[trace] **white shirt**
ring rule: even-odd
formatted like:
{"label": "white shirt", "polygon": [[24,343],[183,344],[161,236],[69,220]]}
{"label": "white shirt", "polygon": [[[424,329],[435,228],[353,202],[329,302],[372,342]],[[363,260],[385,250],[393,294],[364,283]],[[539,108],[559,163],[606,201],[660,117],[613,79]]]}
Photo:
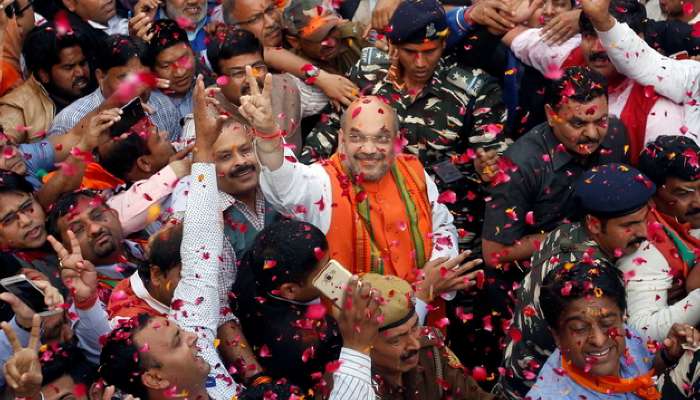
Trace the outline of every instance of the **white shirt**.
{"label": "white shirt", "polygon": [[[284,215],[291,215],[300,220],[313,224],[325,234],[329,231],[332,218],[333,204],[332,190],[330,177],[321,164],[306,165],[288,160],[294,154],[286,147],[283,165],[275,171],[261,165],[260,184],[265,197],[276,210]],[[457,242],[457,232],[453,222],[453,217],[445,205],[437,202],[439,194],[437,187],[431,177],[425,172],[428,199],[432,206],[433,248],[431,259],[445,256],[451,258],[458,254]],[[437,239],[448,236],[453,246],[445,246],[437,245]],[[322,209],[318,206],[320,199],[327,206]]]}
{"label": "white shirt", "polygon": [[339,359],[341,363],[339,369],[333,373],[333,388],[330,395],[329,400],[373,400],[376,398],[372,383],[371,370],[371,359],[367,355],[351,349],[342,347]]}
{"label": "white shirt", "polygon": [[104,31],[108,35],[117,35],[115,34],[127,35],[129,34],[128,29],[128,21],[126,18],[122,18],[115,15],[115,16],[108,20],[107,25],[102,24],[94,21],[88,20],[87,23],[96,29]]}
{"label": "white shirt", "polygon": [[673,323],[684,323],[694,326],[700,323],[700,289],[696,289],[691,292],[683,299],[672,305],[668,305],[668,292],[672,286],[673,280],[668,262],[653,243],[645,242],[633,253],[620,259],[616,266],[623,272],[626,289],[628,324],[641,333],[647,335],[652,339],[660,341],[666,337]]}
{"label": "white shirt", "polygon": [[[684,122],[688,130],[685,134],[700,143],[698,136],[700,132],[700,96],[700,63],[692,60],[676,60],[663,56],[652,48],[627,25],[616,22],[614,26],[607,32],[598,32],[598,37],[605,48],[610,59],[619,72],[642,85],[653,85],[657,93],[675,103],[683,106]],[[670,132],[667,134],[682,134],[679,132]]]}
{"label": "white shirt", "polygon": [[169,318],[175,320],[181,328],[197,334],[200,354],[211,366],[209,376],[215,378],[215,386],[206,388],[211,399],[232,399],[236,394],[237,385],[233,380],[224,365],[214,344],[216,339],[220,310],[222,306],[218,293],[219,289],[218,273],[222,265],[221,257],[223,253],[224,235],[223,216],[219,209],[210,205],[217,203],[218,192],[215,166],[211,163],[193,163],[191,173],[196,177],[191,184],[183,228],[183,236],[181,248],[182,262],[181,277],[173,296],[173,301],[181,299],[182,305],[178,310],[170,309]]}
{"label": "white shirt", "polygon": [[[533,67],[546,76],[549,71],[560,68],[569,56],[581,43],[581,35],[576,35],[560,45],[552,46],[545,43],[540,36],[541,28],[528,29],[516,37],[511,44],[511,50],[522,62]],[[683,135],[681,130],[685,123],[684,108],[662,96],[654,105],[648,115],[645,132],[645,143],[653,142],[660,135]],[[609,113],[619,118],[628,100],[634,83],[633,79],[628,79],[613,90],[609,89]],[[629,78],[634,78],[619,68],[618,71]],[[698,137],[690,136],[695,140],[700,144]],[[638,82],[643,85],[649,85],[642,82]],[[633,32],[629,33],[636,36]]]}

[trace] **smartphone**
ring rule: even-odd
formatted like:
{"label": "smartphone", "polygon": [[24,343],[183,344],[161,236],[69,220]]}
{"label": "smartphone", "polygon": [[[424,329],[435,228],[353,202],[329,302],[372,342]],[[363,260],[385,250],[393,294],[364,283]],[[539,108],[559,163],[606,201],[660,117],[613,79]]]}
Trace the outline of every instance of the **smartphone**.
{"label": "smartphone", "polygon": [[129,102],[125,106],[121,108],[122,112],[121,119],[112,125],[110,129],[110,134],[113,138],[119,136],[126,132],[135,124],[145,117],[146,115],[139,97],[136,97]]}
{"label": "smartphone", "polygon": [[312,282],[313,286],[317,288],[322,294],[333,302],[337,307],[342,309],[342,303],[347,286],[352,276],[350,272],[341,265],[338,261],[331,259],[320,273],[316,276]]}
{"label": "smartphone", "polygon": [[44,300],[44,293],[28,279],[22,274],[17,275],[0,280],[0,285],[7,291],[15,295],[34,311],[41,316],[49,316],[60,312],[60,310],[49,310]]}

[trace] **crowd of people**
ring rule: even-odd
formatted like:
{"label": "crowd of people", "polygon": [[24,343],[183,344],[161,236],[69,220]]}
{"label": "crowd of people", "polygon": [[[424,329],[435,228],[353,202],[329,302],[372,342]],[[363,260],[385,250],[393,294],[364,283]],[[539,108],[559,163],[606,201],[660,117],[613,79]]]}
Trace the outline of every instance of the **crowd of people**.
{"label": "crowd of people", "polygon": [[352,400],[521,399],[683,399],[700,397],[700,193],[700,0],[37,0],[0,0],[0,364],[0,397],[39,400],[76,399]]}

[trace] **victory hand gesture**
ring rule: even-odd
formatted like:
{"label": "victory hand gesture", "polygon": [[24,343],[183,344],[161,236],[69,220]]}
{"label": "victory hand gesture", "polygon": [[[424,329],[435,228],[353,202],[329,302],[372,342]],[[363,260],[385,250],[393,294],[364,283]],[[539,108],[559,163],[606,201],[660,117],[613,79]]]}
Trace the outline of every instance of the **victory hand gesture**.
{"label": "victory hand gesture", "polygon": [[15,392],[15,397],[22,397],[31,398],[40,392],[43,377],[37,351],[39,346],[39,342],[41,319],[39,315],[35,314],[32,319],[32,325],[28,347],[23,348],[11,326],[7,322],[2,322],[1,327],[11,345],[13,350],[13,354],[3,367],[3,370],[6,381]]}
{"label": "victory hand gesture", "polygon": [[595,29],[599,31],[607,31],[614,26],[614,20],[610,14],[609,10],[610,4],[610,0],[581,0],[583,11],[589,18],[594,26]]}
{"label": "victory hand gesture", "polygon": [[265,77],[264,86],[261,92],[258,83],[250,66],[246,66],[246,79],[250,89],[250,95],[242,96],[240,100],[241,104],[239,111],[244,118],[246,118],[256,131],[265,134],[274,134],[278,128],[273,116],[271,100],[272,80],[272,75],[268,73]]}
{"label": "victory hand gesture", "polygon": [[64,246],[51,235],[46,238],[58,255],[61,278],[64,283],[70,290],[76,302],[81,303],[91,298],[96,293],[97,287],[97,273],[94,265],[89,261],[84,259],[81,253],[80,245],[74,233],[70,230],[66,231],[70,241],[71,252],[69,253]]}

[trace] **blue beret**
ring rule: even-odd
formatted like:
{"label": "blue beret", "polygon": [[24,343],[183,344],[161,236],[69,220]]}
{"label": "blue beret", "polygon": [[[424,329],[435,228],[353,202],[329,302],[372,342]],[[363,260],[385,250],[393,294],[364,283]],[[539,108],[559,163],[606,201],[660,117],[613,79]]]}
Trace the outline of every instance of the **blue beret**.
{"label": "blue beret", "polygon": [[447,37],[448,29],[445,12],[441,4],[436,0],[408,0],[400,3],[396,9],[390,21],[390,30],[387,34],[387,37],[390,42],[395,44],[410,43],[420,43],[426,40],[434,40]]}
{"label": "blue beret", "polygon": [[576,182],[574,188],[574,197],[578,205],[588,214],[606,218],[614,218],[630,214],[638,210],[647,203],[656,190],[655,184],[639,171],[633,167],[622,164],[612,163],[594,167],[581,175]]}

